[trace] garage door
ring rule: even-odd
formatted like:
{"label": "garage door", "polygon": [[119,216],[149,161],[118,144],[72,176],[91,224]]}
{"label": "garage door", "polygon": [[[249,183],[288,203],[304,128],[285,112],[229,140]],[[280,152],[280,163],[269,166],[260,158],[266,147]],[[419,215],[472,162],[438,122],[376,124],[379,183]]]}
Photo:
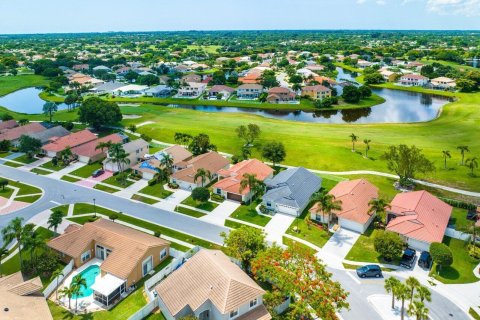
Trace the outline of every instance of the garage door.
{"label": "garage door", "polygon": [[242,196],[237,194],[231,193],[227,193],[227,199],[228,199],[240,202],[242,201]]}
{"label": "garage door", "polygon": [[280,205],[277,206],[279,212],[295,216],[297,216],[297,209],[291,207]]}

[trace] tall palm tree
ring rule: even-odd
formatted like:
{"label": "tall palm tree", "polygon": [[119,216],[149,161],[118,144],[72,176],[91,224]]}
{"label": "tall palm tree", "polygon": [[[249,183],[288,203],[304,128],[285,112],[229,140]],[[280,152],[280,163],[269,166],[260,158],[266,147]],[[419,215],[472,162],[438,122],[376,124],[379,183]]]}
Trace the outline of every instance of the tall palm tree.
{"label": "tall palm tree", "polygon": [[63,219],[63,215],[62,211],[58,210],[54,210],[50,215],[47,222],[48,223],[48,227],[49,229],[52,228],[54,229],[54,233],[57,234],[57,230],[58,226],[62,223]]}
{"label": "tall palm tree", "polygon": [[23,224],[23,218],[19,217],[15,217],[17,218],[12,219],[6,227],[2,229],[1,234],[2,232],[2,239],[4,244],[9,244],[11,241],[16,240],[18,244],[20,266],[23,266],[22,250],[23,245],[22,240],[23,227],[22,222]]}
{"label": "tall palm tree", "polygon": [[314,195],[311,200],[318,201],[317,213],[321,211],[323,216],[327,215],[328,217],[328,224],[330,224],[333,218],[333,211],[337,211],[342,210],[342,205],[341,207],[342,202],[339,200],[335,200],[335,197],[331,194],[329,194],[325,192],[321,192]]}
{"label": "tall palm tree", "polygon": [[397,296],[401,301],[401,320],[404,320],[405,308],[405,300],[407,300],[410,296],[410,290],[405,284],[401,283],[398,286]]}
{"label": "tall palm tree", "polygon": [[471,157],[473,158],[468,158],[465,162],[466,166],[471,170],[471,174],[473,177],[474,173],[474,169],[477,168],[478,168],[478,158],[476,157]]}
{"label": "tall palm tree", "polygon": [[86,279],[81,276],[83,275],[79,274],[74,277],[73,276],[72,282],[70,286],[72,286],[74,287],[75,297],[75,313],[77,312],[78,302],[78,296],[81,291],[82,287],[85,288],[87,287]]}
{"label": "tall palm tree", "polygon": [[429,319],[429,309],[425,307],[424,303],[420,301],[413,301],[409,306],[407,312],[408,316],[415,316],[416,320],[425,320]]}
{"label": "tall palm tree", "polygon": [[166,153],[164,153],[163,152],[162,157],[160,160],[160,164],[169,170],[171,170],[173,166],[174,162],[174,158],[170,154]]}
{"label": "tall palm tree", "polygon": [[355,142],[357,142],[359,137],[353,133],[349,136],[351,138],[352,146],[352,152],[355,152]]}
{"label": "tall palm tree", "polygon": [[451,156],[450,151],[446,150],[443,150],[442,152],[444,159],[444,168],[447,169],[447,158],[451,158]]}
{"label": "tall palm tree", "polygon": [[431,293],[429,289],[423,286],[419,286],[416,290],[416,292],[415,297],[419,299],[420,299],[421,302],[424,302],[425,300],[429,302],[431,301]]}
{"label": "tall palm tree", "polygon": [[391,277],[385,280],[385,282],[384,287],[387,293],[392,293],[392,309],[396,308],[395,307],[395,298],[397,294],[398,288],[401,283],[398,279],[394,277]]}
{"label": "tall palm tree", "polygon": [[61,160],[65,166],[66,165],[71,161],[73,154],[71,150],[70,146],[67,146],[62,152],[61,150],[60,156]]}
{"label": "tall palm tree", "polygon": [[415,277],[411,276],[407,278],[405,283],[406,285],[410,290],[410,302],[412,302],[414,297],[414,293],[416,288],[420,287],[420,283]]}
{"label": "tall palm tree", "polygon": [[122,172],[123,174],[123,166],[129,164],[130,160],[121,143],[115,143],[117,144],[112,144],[110,148],[108,149],[108,153],[109,157],[107,161],[110,161],[116,164],[117,164],[118,170],[118,171],[121,175],[121,179],[125,182],[127,177],[123,177]]}
{"label": "tall palm tree", "polygon": [[52,102],[46,102],[43,106],[43,111],[45,115],[49,116],[49,122],[52,122],[53,115],[58,109],[58,107],[56,103]]}
{"label": "tall palm tree", "polygon": [[254,195],[264,190],[264,183],[256,178],[256,174],[250,174],[246,173],[242,176],[242,180],[240,182],[240,190],[239,188],[240,194],[244,190],[248,188],[249,188],[252,195],[252,198],[248,201],[252,200]]}
{"label": "tall palm tree", "polygon": [[170,175],[170,171],[166,168],[158,168],[158,170],[154,177],[157,182],[160,183],[164,181],[168,181]]}
{"label": "tall palm tree", "polygon": [[461,154],[462,158],[461,163],[461,165],[464,165],[464,157],[466,152],[470,152],[469,147],[465,145],[459,145],[461,146],[457,146],[457,150],[459,150]]}
{"label": "tall palm tree", "polygon": [[383,223],[386,223],[386,208],[390,207],[390,206],[387,201],[381,198],[377,198],[369,201],[368,205],[370,206],[368,213],[370,215],[377,214],[381,219]]}
{"label": "tall palm tree", "polygon": [[210,171],[203,168],[199,168],[194,176],[194,182],[196,183],[198,178],[202,179],[201,180],[201,186],[203,187],[205,182],[208,178],[209,181],[212,177]]}
{"label": "tall palm tree", "polygon": [[368,152],[370,149],[370,144],[371,140],[367,139],[363,139],[365,140],[363,141],[365,145],[365,157],[368,158]]}
{"label": "tall palm tree", "polygon": [[72,286],[66,287],[65,285],[60,291],[60,296],[61,298],[65,297],[69,297],[68,298],[69,309],[71,309],[71,299],[72,297],[75,293],[76,289]]}
{"label": "tall palm tree", "polygon": [[0,246],[0,279],[2,276],[2,259],[6,256],[8,255],[9,251],[6,246],[8,245],[4,244],[1,248]]}
{"label": "tall palm tree", "polygon": [[35,226],[32,224],[28,224],[24,226],[24,231],[22,235],[23,240],[22,241],[25,250],[28,250],[30,257],[30,262],[35,270],[36,272],[37,258],[36,252],[37,253],[39,249],[46,247],[45,240],[42,235],[35,231],[34,228]]}
{"label": "tall palm tree", "polygon": [[100,149],[103,153],[106,149],[107,150],[112,146],[112,142],[110,141],[106,141],[108,142],[99,142],[95,148],[95,150],[99,150]]}
{"label": "tall palm tree", "polygon": [[60,278],[65,276],[62,269],[56,269],[52,274],[50,279],[51,281],[56,280],[56,283],[57,289],[55,292],[55,297],[57,301],[58,299],[58,289]]}

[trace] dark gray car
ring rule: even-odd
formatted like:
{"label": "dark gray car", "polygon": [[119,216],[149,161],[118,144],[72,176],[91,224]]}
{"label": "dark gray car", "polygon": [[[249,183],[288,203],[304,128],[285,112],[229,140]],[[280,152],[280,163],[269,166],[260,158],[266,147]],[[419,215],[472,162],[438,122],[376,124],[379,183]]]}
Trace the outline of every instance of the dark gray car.
{"label": "dark gray car", "polygon": [[366,265],[356,269],[357,275],[361,278],[374,277],[378,278],[383,277],[382,271],[379,265]]}

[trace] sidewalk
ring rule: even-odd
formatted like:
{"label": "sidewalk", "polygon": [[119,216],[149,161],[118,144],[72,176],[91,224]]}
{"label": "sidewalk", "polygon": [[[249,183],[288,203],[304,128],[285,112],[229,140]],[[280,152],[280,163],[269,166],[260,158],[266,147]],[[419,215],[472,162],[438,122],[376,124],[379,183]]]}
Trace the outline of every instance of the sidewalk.
{"label": "sidewalk", "polygon": [[271,243],[275,242],[281,246],[283,242],[283,236],[295,219],[295,217],[293,216],[277,213],[272,218],[266,226],[265,225],[266,240]]}

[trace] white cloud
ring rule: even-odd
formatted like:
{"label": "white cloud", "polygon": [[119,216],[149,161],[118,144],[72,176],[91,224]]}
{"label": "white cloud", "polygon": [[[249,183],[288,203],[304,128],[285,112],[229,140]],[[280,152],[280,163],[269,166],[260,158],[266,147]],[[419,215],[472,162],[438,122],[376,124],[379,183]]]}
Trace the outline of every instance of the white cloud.
{"label": "white cloud", "polygon": [[427,8],[429,11],[447,15],[448,14],[462,15],[471,17],[472,16],[480,16],[480,0],[427,0]]}

